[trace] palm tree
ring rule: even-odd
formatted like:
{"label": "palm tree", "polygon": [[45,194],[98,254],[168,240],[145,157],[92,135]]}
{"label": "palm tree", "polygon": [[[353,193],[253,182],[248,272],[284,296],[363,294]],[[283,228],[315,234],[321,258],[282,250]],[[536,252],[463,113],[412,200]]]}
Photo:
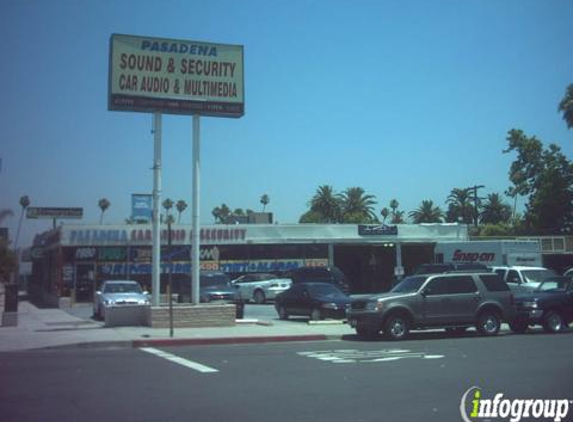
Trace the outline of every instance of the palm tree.
{"label": "palm tree", "polygon": [[101,198],[98,202],[98,205],[101,210],[100,219],[100,226],[103,222],[103,216],[105,212],[110,206],[111,204],[109,200],[105,198]]}
{"label": "palm tree", "polygon": [[566,93],[559,105],[558,110],[563,113],[563,117],[569,129],[573,128],[573,83],[567,87]]}
{"label": "palm tree", "polygon": [[390,213],[389,209],[387,207],[383,207],[385,208],[382,208],[381,213],[382,219],[382,223],[385,224],[386,220],[388,217]]}
{"label": "palm tree", "polygon": [[162,205],[166,212],[166,216],[170,216],[170,212],[174,204],[173,200],[172,200],[169,198],[168,198],[163,201]]}
{"label": "palm tree", "polygon": [[397,212],[398,206],[399,208],[399,203],[396,199],[392,199],[389,204],[390,207],[392,211],[391,210],[392,221],[394,220]]}
{"label": "palm tree", "polygon": [[488,194],[487,199],[481,210],[480,217],[481,224],[494,224],[507,223],[510,221],[512,214],[511,206],[503,202],[500,195],[497,193],[491,193],[493,194]]}
{"label": "palm tree", "polygon": [[20,232],[23,218],[26,209],[27,209],[31,202],[28,196],[26,195],[25,195],[20,198],[19,203],[21,207],[21,214],[19,220],[16,237],[14,246],[14,250],[16,250],[18,246]]}
{"label": "palm tree", "polygon": [[474,221],[474,204],[472,204],[472,198],[470,194],[470,189],[453,188],[447,199],[448,209],[446,215],[446,220],[449,222],[462,222],[465,224],[472,224]]}
{"label": "palm tree", "polygon": [[443,211],[438,207],[434,205],[432,200],[423,200],[421,204],[418,209],[409,213],[409,216],[412,220],[414,224],[429,223],[441,223],[444,215]]}
{"label": "palm tree", "polygon": [[395,211],[393,214],[391,222],[391,224],[403,224],[406,222],[404,218],[405,211]]}
{"label": "palm tree", "polygon": [[327,185],[323,185],[318,187],[318,188],[310,203],[310,210],[315,213],[315,215],[319,216],[320,222],[325,223],[336,223],[340,221],[341,211],[341,199],[340,195],[334,193],[332,186]]}
{"label": "palm tree", "polygon": [[270,199],[268,195],[267,194],[263,194],[260,199],[260,202],[263,206],[262,212],[266,212],[265,211],[266,206],[270,203]]}
{"label": "palm tree", "polygon": [[228,218],[231,214],[231,210],[230,209],[226,204],[222,204],[221,207],[215,207],[212,211],[212,215],[213,215],[215,219],[215,223],[219,223],[221,224],[225,223]]}
{"label": "palm tree", "polygon": [[350,223],[368,223],[376,220],[376,215],[374,209],[374,207],[377,203],[374,195],[365,194],[364,188],[358,187],[352,187],[347,189],[341,194],[342,204],[343,221]]}
{"label": "palm tree", "polygon": [[178,212],[178,219],[177,224],[180,224],[181,216],[181,215],[186,209],[188,205],[187,204],[184,200],[179,200],[176,204],[176,208]]}

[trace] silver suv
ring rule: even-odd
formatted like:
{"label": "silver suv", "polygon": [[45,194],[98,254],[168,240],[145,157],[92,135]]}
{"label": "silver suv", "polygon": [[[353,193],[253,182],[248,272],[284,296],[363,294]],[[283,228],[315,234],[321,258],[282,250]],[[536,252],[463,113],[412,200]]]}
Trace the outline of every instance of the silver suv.
{"label": "silver suv", "polygon": [[404,279],[388,293],[364,297],[355,298],[347,315],[350,325],[355,328],[359,336],[372,337],[383,331],[391,340],[400,340],[407,337],[411,329],[426,329],[443,328],[452,333],[461,333],[472,325],[483,335],[498,335],[502,321],[509,322],[514,319],[516,310],[513,296],[507,284],[496,273],[447,273],[445,274],[415,275]]}

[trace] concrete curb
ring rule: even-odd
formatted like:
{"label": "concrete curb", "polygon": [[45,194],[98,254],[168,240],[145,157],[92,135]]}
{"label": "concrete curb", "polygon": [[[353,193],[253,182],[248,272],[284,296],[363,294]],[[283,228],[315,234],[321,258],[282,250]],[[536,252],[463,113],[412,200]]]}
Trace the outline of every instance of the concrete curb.
{"label": "concrete curb", "polygon": [[340,339],[342,336],[316,335],[313,334],[309,335],[287,335],[265,336],[235,337],[196,338],[187,338],[177,339],[173,338],[167,339],[156,339],[132,340],[132,348],[147,347],[152,347],[154,346],[161,347],[195,345],[218,345],[239,344],[262,343],[308,341],[319,341]]}

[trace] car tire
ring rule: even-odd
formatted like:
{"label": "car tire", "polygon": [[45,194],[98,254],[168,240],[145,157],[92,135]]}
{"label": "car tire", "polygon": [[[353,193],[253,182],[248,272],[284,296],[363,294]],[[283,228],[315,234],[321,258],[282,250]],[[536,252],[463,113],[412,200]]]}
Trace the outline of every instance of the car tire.
{"label": "car tire", "polygon": [[501,321],[496,311],[487,310],[480,313],[478,317],[477,324],[476,328],[481,335],[488,336],[493,336],[498,334],[500,330],[501,326]]}
{"label": "car tire", "polygon": [[523,334],[527,331],[528,327],[528,323],[526,322],[521,321],[517,322],[513,322],[509,324],[511,331],[517,334]]}
{"label": "car tire", "polygon": [[279,319],[284,320],[288,320],[289,316],[285,307],[281,305],[280,307],[279,305],[278,311]]}
{"label": "car tire", "polygon": [[265,303],[266,299],[264,291],[260,290],[256,290],[253,295],[253,299],[255,303],[260,305]]}
{"label": "car tire", "polygon": [[324,319],[321,310],[316,308],[311,311],[310,319],[314,321],[318,321]]}
{"label": "car tire", "polygon": [[551,333],[558,333],[562,331],[565,327],[565,323],[560,313],[553,310],[549,310],[544,316],[542,322],[543,327],[546,332]]}
{"label": "car tire", "polygon": [[403,340],[408,336],[410,328],[410,324],[409,320],[405,317],[399,314],[391,315],[386,319],[384,326],[384,332],[387,337],[391,340]]}

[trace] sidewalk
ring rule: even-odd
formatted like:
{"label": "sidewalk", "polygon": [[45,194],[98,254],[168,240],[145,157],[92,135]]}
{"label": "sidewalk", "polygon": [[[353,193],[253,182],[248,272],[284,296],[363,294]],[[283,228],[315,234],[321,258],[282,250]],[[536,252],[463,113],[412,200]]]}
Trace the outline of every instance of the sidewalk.
{"label": "sidewalk", "polygon": [[347,324],[308,324],[300,321],[258,324],[252,321],[231,327],[193,328],[176,328],[172,339],[169,335],[169,329],[144,327],[104,327],[103,323],[75,316],[61,309],[41,309],[26,301],[19,302],[18,327],[0,327],[0,352],[16,351],[65,346],[76,347],[137,347],[153,345],[160,346],[192,344],[214,344],[258,342],[337,339],[355,333]]}

